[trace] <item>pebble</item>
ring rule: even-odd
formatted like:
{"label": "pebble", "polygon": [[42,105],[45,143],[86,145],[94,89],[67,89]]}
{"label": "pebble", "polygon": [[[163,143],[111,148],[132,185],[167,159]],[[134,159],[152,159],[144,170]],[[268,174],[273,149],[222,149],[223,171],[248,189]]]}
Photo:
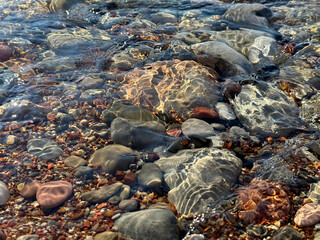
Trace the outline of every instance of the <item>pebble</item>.
{"label": "pebble", "polygon": [[48,160],[56,158],[62,155],[63,151],[62,150],[58,145],[57,143],[52,141],[48,139],[42,138],[44,139],[32,139],[28,141],[27,146],[28,151],[33,155],[37,156],[40,160]]}
{"label": "pebble", "polygon": [[107,200],[118,192],[121,188],[123,184],[118,182],[107,186],[104,186],[100,188],[97,190],[92,190],[88,192],[83,193],[80,198],[85,201],[87,201],[91,203],[99,203],[103,202]]}
{"label": "pebble", "polygon": [[108,199],[108,203],[113,204],[111,205],[116,205],[122,200],[120,196],[113,196]]}
{"label": "pebble", "polygon": [[128,198],[129,198],[131,189],[130,186],[126,185],[123,185],[119,196],[120,196],[121,199],[124,200]]}
{"label": "pebble", "polygon": [[70,156],[64,160],[64,163],[66,166],[76,168],[80,166],[84,166],[86,165],[86,161],[82,158],[77,156],[71,155],[73,156]]}
{"label": "pebble", "polygon": [[32,182],[28,182],[30,183],[25,184],[24,188],[20,191],[20,195],[25,198],[36,198],[37,191],[40,186],[40,182],[34,181]]}
{"label": "pebble", "polygon": [[1,62],[9,60],[12,55],[12,51],[8,46],[0,44],[0,62]]}
{"label": "pebble", "polygon": [[98,234],[94,237],[94,240],[120,240],[121,238],[120,239],[120,234],[116,232],[106,231],[107,232],[103,232]]}
{"label": "pebble", "polygon": [[4,230],[0,228],[0,240],[6,240],[6,235],[4,231],[2,231]]}
{"label": "pebble", "polygon": [[194,118],[191,118],[182,123],[182,132],[185,136],[190,137],[196,137],[205,138],[216,135],[216,133],[210,124],[203,120]]}
{"label": "pebble", "polygon": [[161,186],[163,178],[161,168],[160,170],[159,166],[153,163],[147,163],[143,165],[141,170],[138,175],[138,182],[141,186],[146,187],[152,189]]}
{"label": "pebble", "polygon": [[195,107],[194,110],[194,117],[200,119],[215,119],[219,117],[218,113],[212,109],[211,109],[204,107]]}
{"label": "pebble", "polygon": [[13,135],[8,135],[5,140],[5,144],[8,145],[14,145],[18,143],[19,142],[19,138]]}
{"label": "pebble", "polygon": [[233,110],[230,105],[224,102],[218,102],[216,105],[216,106],[219,116],[220,119],[228,121],[232,121],[236,119],[236,115],[234,114]]}
{"label": "pebble", "polygon": [[10,198],[10,194],[7,186],[3,181],[0,181],[0,205],[2,205],[6,204],[6,203],[9,199]]}
{"label": "pebble", "polygon": [[130,199],[126,200],[122,200],[119,204],[119,208],[126,211],[133,211],[137,210],[139,203],[137,200],[133,199]]}
{"label": "pebble", "polygon": [[64,202],[71,196],[73,189],[71,183],[70,183],[66,181],[53,181],[41,184],[37,191],[36,198],[41,207],[48,208],[53,208],[58,206]]}
{"label": "pebble", "polygon": [[75,176],[79,178],[82,178],[89,179],[93,178],[93,169],[91,167],[85,166],[81,166],[77,167],[75,172],[74,175]]}
{"label": "pebble", "polygon": [[272,239],[273,240],[302,240],[303,238],[299,232],[296,229],[291,226],[286,226],[282,228],[281,228],[274,233]]}
{"label": "pebble", "polygon": [[17,238],[17,240],[38,240],[39,239],[39,235],[34,234],[32,235],[24,235]]}
{"label": "pebble", "polygon": [[319,205],[315,203],[308,203],[300,208],[296,213],[294,219],[295,224],[296,224],[300,227],[306,227],[314,225],[320,221],[320,205]]}

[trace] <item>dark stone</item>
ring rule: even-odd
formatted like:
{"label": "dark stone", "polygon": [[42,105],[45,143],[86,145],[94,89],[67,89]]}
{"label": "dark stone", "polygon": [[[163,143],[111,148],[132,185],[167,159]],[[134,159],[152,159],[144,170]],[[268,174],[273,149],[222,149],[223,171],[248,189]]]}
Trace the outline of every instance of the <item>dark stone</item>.
{"label": "dark stone", "polygon": [[281,228],[275,232],[272,238],[272,240],[302,240],[303,238],[299,232],[291,226],[286,226],[282,228]]}
{"label": "dark stone", "polygon": [[82,177],[86,179],[90,179],[93,178],[93,169],[90,167],[84,166],[80,166],[76,169],[76,173],[75,171],[74,176],[79,177],[77,178],[82,178]]}
{"label": "dark stone", "polygon": [[138,175],[138,182],[141,186],[149,188],[156,188],[160,186],[161,186],[163,178],[161,168],[160,170],[159,166],[153,163],[147,163],[143,165],[141,170],[139,174]]}

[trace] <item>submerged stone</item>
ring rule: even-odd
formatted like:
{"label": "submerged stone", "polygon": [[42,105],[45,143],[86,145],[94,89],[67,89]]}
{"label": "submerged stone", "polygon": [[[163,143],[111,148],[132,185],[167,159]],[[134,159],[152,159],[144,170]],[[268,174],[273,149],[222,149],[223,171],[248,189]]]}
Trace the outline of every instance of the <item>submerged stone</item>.
{"label": "submerged stone", "polygon": [[32,139],[28,141],[27,146],[28,152],[29,152],[33,155],[38,157],[41,160],[47,160],[56,158],[62,155],[63,152],[56,142],[52,141],[48,140],[50,139],[42,138],[44,139]]}

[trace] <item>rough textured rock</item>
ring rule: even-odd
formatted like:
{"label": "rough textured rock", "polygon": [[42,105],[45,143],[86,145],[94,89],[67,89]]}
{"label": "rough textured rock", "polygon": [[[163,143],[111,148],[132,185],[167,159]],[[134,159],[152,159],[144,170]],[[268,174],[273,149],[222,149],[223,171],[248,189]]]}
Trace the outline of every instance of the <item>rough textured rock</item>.
{"label": "rough textured rock", "polygon": [[303,238],[299,232],[296,229],[291,226],[286,226],[282,228],[281,228],[274,233],[272,239],[273,240],[302,240]]}
{"label": "rough textured rock", "polygon": [[240,53],[230,47],[226,44],[222,42],[216,41],[209,41],[192,45],[191,48],[194,53],[198,55],[203,55],[204,53],[207,58],[206,61],[210,61],[213,68],[218,70],[219,73],[224,76],[232,76],[242,74],[246,74],[244,75],[250,74],[251,70],[251,66],[248,60]]}
{"label": "rough textured rock", "polygon": [[26,184],[25,185],[23,189],[22,191],[21,189],[20,195],[25,198],[35,198],[37,193],[37,191],[41,184],[39,183],[41,182],[34,181],[32,182],[30,182]]}
{"label": "rough textured rock", "polygon": [[302,207],[297,211],[295,216],[294,219],[295,224],[296,224],[300,227],[305,227],[314,225],[320,221],[320,205],[315,203],[308,203]]}
{"label": "rough textured rock", "polygon": [[317,183],[311,183],[310,188],[310,189],[307,195],[314,203],[318,203],[319,205],[320,201],[320,184],[319,182]]}
{"label": "rough textured rock", "polygon": [[115,144],[113,144],[105,147],[94,152],[94,153],[89,160],[89,164],[100,164],[103,170],[107,172],[112,174],[116,172],[118,170],[126,170],[130,167],[128,166],[135,161],[136,154],[133,150],[127,147],[121,145]]}
{"label": "rough textured rock", "polygon": [[216,82],[218,75],[211,69],[205,67],[193,61],[187,61],[174,60],[170,61],[162,61],[156,62],[145,68],[137,68],[127,74],[124,79],[124,86],[121,88],[126,98],[132,100],[133,104],[147,109],[151,111],[158,111],[163,110],[169,112],[170,110],[174,110],[183,117],[187,117],[194,108],[195,107],[201,107],[214,108],[220,94],[218,86]]}
{"label": "rough textured rock", "polygon": [[236,96],[232,102],[234,110],[238,118],[245,128],[250,131],[268,136],[277,137],[282,136],[287,137],[293,130],[300,129],[303,125],[303,121],[298,116],[298,109],[295,103],[283,92],[269,83],[261,82],[258,82],[242,86],[242,92]]}
{"label": "rough textured rock", "polygon": [[302,101],[302,105],[300,109],[300,117],[309,124],[309,127],[315,130],[319,130],[320,128],[320,93],[318,90],[318,93],[313,96],[309,99],[305,99]]}
{"label": "rough textured rock", "polygon": [[91,203],[99,203],[107,200],[118,192],[121,188],[123,184],[118,182],[107,186],[104,186],[97,190],[92,190],[88,192],[86,192],[81,195],[81,199],[82,199]]}
{"label": "rough textured rock", "polygon": [[115,142],[129,147],[136,148],[145,148],[158,145],[166,140],[166,138],[165,133],[166,129],[161,123],[154,121],[150,121],[144,122],[136,120],[131,120],[118,117],[118,118],[114,119],[111,125],[110,131],[111,133],[111,139]]}
{"label": "rough textured rock", "polygon": [[151,188],[156,188],[160,186],[161,186],[163,178],[161,168],[160,170],[159,166],[153,163],[147,163],[143,165],[141,170],[138,175],[138,182],[141,186]]}
{"label": "rough textured rock", "polygon": [[179,240],[179,232],[176,218],[172,211],[168,210],[158,209],[150,209],[129,213],[124,214],[114,223],[119,232],[134,239],[145,240],[151,240],[149,239],[158,240]]}
{"label": "rough textured rock", "polygon": [[236,119],[236,115],[234,114],[233,110],[230,105],[224,102],[218,102],[216,105],[217,110],[219,115],[219,118],[223,120],[231,121]]}
{"label": "rough textured rock", "polygon": [[72,187],[71,183],[64,181],[51,181],[53,182],[49,182],[41,184],[37,191],[36,197],[38,202],[42,207],[47,208],[53,208],[58,206],[64,202],[71,196],[73,188]]}
{"label": "rough textured rock", "polygon": [[182,123],[182,132],[185,136],[190,137],[196,137],[207,138],[216,135],[216,133],[210,124],[209,124],[205,121],[199,119],[193,118],[191,118]]}
{"label": "rough textured rock", "polygon": [[0,205],[3,205],[9,200],[10,196],[9,191],[7,186],[4,182],[0,181]]}
{"label": "rough textured rock", "polygon": [[157,121],[163,123],[156,115],[149,111],[145,109],[141,108],[137,106],[127,105],[122,103],[118,101],[119,102],[114,102],[112,106],[108,109],[103,111],[101,117],[102,117],[102,121],[110,125],[113,120],[117,117],[121,117],[122,118],[135,120],[142,121]]}
{"label": "rough textured rock", "polygon": [[36,156],[41,160],[47,160],[56,158],[62,155],[63,152],[61,148],[59,147],[57,143],[52,141],[48,139],[42,138],[44,139],[33,139],[29,140],[27,144],[27,148],[28,152],[35,156]]}
{"label": "rough textured rock", "polygon": [[170,189],[168,196],[169,201],[175,205],[179,213],[185,214],[192,213],[196,213],[205,209],[207,205],[227,193],[236,181],[241,170],[242,165],[242,161],[231,152],[225,149],[207,148],[201,148],[203,149],[182,150],[174,155],[167,158],[162,158],[156,162],[165,173],[164,177],[165,181]]}
{"label": "rough textured rock", "polygon": [[52,0],[49,6],[50,11],[54,12],[59,10],[64,9],[66,10],[73,6],[75,4],[85,2],[82,0]]}
{"label": "rough textured rock", "polygon": [[77,167],[86,165],[86,161],[82,158],[77,156],[69,156],[69,157],[65,159],[64,164],[69,167],[77,168]]}

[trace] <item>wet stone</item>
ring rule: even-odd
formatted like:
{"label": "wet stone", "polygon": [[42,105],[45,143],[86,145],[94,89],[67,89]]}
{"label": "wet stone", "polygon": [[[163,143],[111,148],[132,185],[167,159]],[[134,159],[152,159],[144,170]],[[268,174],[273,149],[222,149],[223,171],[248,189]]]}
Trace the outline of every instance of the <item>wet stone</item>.
{"label": "wet stone", "polygon": [[71,196],[73,189],[71,183],[70,183],[66,181],[52,181],[45,183],[41,184],[37,191],[36,197],[38,202],[42,207],[47,208],[53,208],[58,206],[63,203]]}
{"label": "wet stone", "polygon": [[177,223],[175,216],[171,210],[155,209],[149,209],[147,210],[143,210],[130,213],[126,213],[121,216],[117,221],[116,219],[115,225],[119,232],[130,237],[134,239],[147,240],[153,239],[156,240],[169,240],[167,239],[175,240],[179,240],[179,231]]}
{"label": "wet stone", "polygon": [[30,183],[25,184],[24,188],[20,191],[20,195],[25,198],[36,198],[37,191],[40,186],[40,182],[34,181],[32,182],[28,182]]}
{"label": "wet stone", "polygon": [[182,123],[182,132],[185,136],[190,137],[194,137],[207,138],[216,135],[216,133],[210,124],[209,124],[205,121],[198,119],[195,118],[191,118]]}
{"label": "wet stone", "polygon": [[88,192],[86,192],[81,195],[81,199],[85,201],[87,201],[91,203],[98,203],[103,202],[107,200],[118,192],[121,188],[123,184],[121,183],[115,183],[110,185],[101,187],[97,190],[92,190]]}
{"label": "wet stone", "polygon": [[39,235],[33,234],[31,235],[24,235],[17,238],[17,240],[38,240],[39,239]]}
{"label": "wet stone", "polygon": [[80,86],[85,88],[88,89],[92,89],[103,88],[103,87],[105,80],[96,75],[89,75],[84,77],[79,84]]}
{"label": "wet stone", "polygon": [[113,204],[111,205],[116,205],[122,200],[120,196],[113,196],[108,199],[108,203]]}
{"label": "wet stone", "polygon": [[137,210],[138,206],[139,206],[139,202],[137,200],[133,199],[128,199],[130,200],[122,200],[119,204],[119,208],[126,211],[133,211]]}
{"label": "wet stone", "polygon": [[0,240],[6,240],[6,235],[2,229],[0,227]]}
{"label": "wet stone", "polygon": [[136,120],[131,120],[118,117],[112,121],[110,129],[111,133],[111,138],[114,142],[130,147],[138,149],[147,148],[152,146],[156,146],[165,141],[165,127],[160,123],[155,121],[151,121],[143,122]]}
{"label": "wet stone", "polygon": [[69,167],[77,168],[77,167],[86,165],[86,161],[82,158],[77,156],[70,156],[64,160],[64,164]]}
{"label": "wet stone", "polygon": [[200,234],[189,234],[191,235],[186,235],[184,239],[187,240],[205,240],[205,239],[204,235]]}
{"label": "wet stone", "polygon": [[8,135],[5,140],[5,144],[8,145],[14,145],[18,143],[19,142],[19,138],[13,135]]}
{"label": "wet stone", "polygon": [[300,208],[296,213],[294,220],[295,224],[296,224],[300,227],[305,227],[314,225],[320,221],[320,205],[319,205],[315,203],[308,203]]}
{"label": "wet stone", "polygon": [[295,103],[284,93],[269,83],[261,82],[257,82],[255,83],[242,86],[242,90],[240,94],[236,96],[232,102],[234,110],[238,118],[244,127],[251,132],[262,134],[266,136],[278,137],[282,136],[286,137],[295,130],[300,129],[303,125],[303,121],[298,116],[298,109]]}
{"label": "wet stone", "polygon": [[128,198],[129,198],[131,189],[130,186],[126,185],[123,185],[120,191],[120,194],[119,195],[122,200],[124,200]]}
{"label": "wet stone", "polygon": [[93,169],[90,167],[84,166],[81,166],[77,167],[75,172],[74,175],[75,177],[89,179],[93,178]]}
{"label": "wet stone", "polygon": [[247,226],[246,230],[248,234],[254,237],[261,238],[265,237],[268,233],[268,231],[266,227],[262,225],[250,225],[248,226]]}
{"label": "wet stone", "polygon": [[200,148],[202,149],[181,150],[174,155],[166,158],[162,158],[155,162],[161,169],[164,173],[164,179],[170,190],[168,193],[168,200],[174,204],[177,209],[178,213],[184,214],[195,213],[202,211],[206,208],[208,204],[228,193],[231,188],[236,182],[241,171],[242,161],[233,154],[232,152],[225,149],[209,148]]}
{"label": "wet stone", "polygon": [[134,163],[135,161],[136,156],[135,152],[131,149],[127,147],[118,144],[114,144],[105,147],[94,152],[94,153],[89,160],[89,164],[95,165],[96,164],[100,164],[103,170],[107,172],[108,173],[114,174],[116,171],[121,170],[128,170],[130,164]]}
{"label": "wet stone", "polygon": [[56,158],[62,155],[62,150],[58,145],[57,143],[52,141],[48,139],[42,138],[44,139],[32,139],[28,141],[27,146],[28,152],[37,157],[41,160],[47,160]]}
{"label": "wet stone", "polygon": [[320,184],[319,182],[317,183],[311,183],[310,188],[310,189],[307,195],[314,203],[318,203],[319,205],[320,201]]}
{"label": "wet stone", "polygon": [[160,186],[161,186],[163,177],[162,174],[162,172],[158,165],[157,165],[153,163],[147,163],[143,165],[141,170],[138,175],[138,182],[141,186],[149,188],[156,188]]}
{"label": "wet stone", "polygon": [[303,238],[299,232],[296,229],[291,226],[286,226],[282,228],[281,228],[274,233],[272,239],[273,240],[302,240]]}
{"label": "wet stone", "polygon": [[249,48],[248,57],[249,61],[253,63],[257,63],[261,61],[263,57],[267,57],[272,60],[277,54],[279,54],[278,46],[275,39],[270,37],[265,36],[261,36],[256,38],[254,42]]}
{"label": "wet stone", "polygon": [[52,0],[49,6],[50,11],[54,12],[59,10],[64,9],[66,10],[73,6],[74,4],[81,3],[84,1],[82,0]]}
{"label": "wet stone", "polygon": [[1,62],[9,60],[12,55],[12,51],[9,46],[3,45],[1,43],[0,48],[0,62]]}
{"label": "wet stone", "polygon": [[216,105],[217,110],[219,115],[219,118],[223,120],[231,121],[236,119],[236,115],[234,114],[233,110],[229,104],[222,102],[218,102]]}
{"label": "wet stone", "polygon": [[121,239],[120,234],[116,232],[106,231],[107,232],[103,232],[98,234],[94,237],[94,240],[119,240]]}
{"label": "wet stone", "polygon": [[319,130],[320,128],[320,94],[319,92],[313,96],[309,99],[305,99],[302,101],[302,105],[300,109],[300,117],[308,123],[310,128],[315,130]]}
{"label": "wet stone", "polygon": [[10,196],[9,191],[7,186],[4,182],[0,181],[0,205],[2,205],[7,204],[5,203],[9,200]]}

